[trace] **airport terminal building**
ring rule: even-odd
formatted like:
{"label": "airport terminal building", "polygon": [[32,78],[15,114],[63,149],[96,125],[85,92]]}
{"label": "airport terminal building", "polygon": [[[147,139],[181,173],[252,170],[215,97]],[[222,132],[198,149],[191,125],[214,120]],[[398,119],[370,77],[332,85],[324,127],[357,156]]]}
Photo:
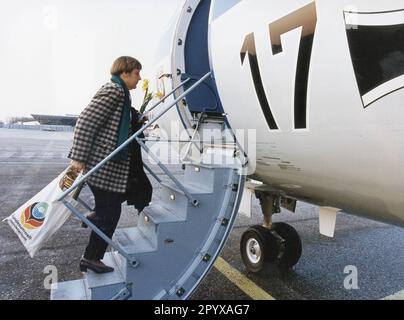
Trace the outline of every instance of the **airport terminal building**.
{"label": "airport terminal building", "polygon": [[64,126],[68,126],[75,127],[79,116],[77,115],[56,116],[54,115],[44,115],[32,114],[31,116],[38,122],[42,125],[49,125]]}
{"label": "airport terminal building", "polygon": [[56,131],[73,132],[79,117],[78,115],[67,115],[63,116],[55,115],[48,115],[32,114],[31,117],[15,117],[10,119],[9,123],[2,125],[0,122],[0,128],[13,129],[38,130],[45,131]]}

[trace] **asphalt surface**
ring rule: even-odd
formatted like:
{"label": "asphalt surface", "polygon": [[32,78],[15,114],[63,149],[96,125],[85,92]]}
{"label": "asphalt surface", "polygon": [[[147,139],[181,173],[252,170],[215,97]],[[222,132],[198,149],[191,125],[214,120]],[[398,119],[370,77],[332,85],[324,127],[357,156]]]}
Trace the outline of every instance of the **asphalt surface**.
{"label": "asphalt surface", "polygon": [[[282,270],[275,265],[267,265],[263,271],[258,274],[249,274],[244,267],[239,251],[239,242],[242,234],[251,225],[260,224],[262,220],[258,202],[254,200],[253,216],[252,220],[240,214],[221,256],[233,268],[277,300],[299,299],[380,299],[404,290],[404,229],[345,214],[338,215],[335,237],[331,239],[320,235],[318,231],[318,207],[299,202],[296,215],[284,211],[274,217],[274,222],[281,221],[289,223],[299,232],[303,245],[303,254],[298,264],[292,270]],[[50,291],[44,288],[45,267],[49,265],[57,266],[59,282],[80,279],[82,275],[78,268],[78,262],[87,243],[90,231],[81,228],[78,219],[71,217],[35,257],[31,259],[19,240],[7,223],[0,223],[0,300],[36,300],[49,299]],[[0,129],[0,221],[8,216],[60,174],[68,165],[69,161],[66,157],[71,143],[72,133],[62,133]],[[238,287],[217,269],[213,268],[193,295],[191,299],[206,300],[247,300],[251,298],[242,287]],[[358,289],[345,289],[344,282],[350,274],[344,273],[346,266],[355,266],[358,276]],[[130,207],[124,207],[119,227],[127,227],[136,225],[136,216]],[[151,177],[154,187],[154,201],[158,201],[159,187]],[[170,169],[178,176],[182,173],[180,166],[170,165]],[[86,190],[82,196],[92,203],[91,191]]]}

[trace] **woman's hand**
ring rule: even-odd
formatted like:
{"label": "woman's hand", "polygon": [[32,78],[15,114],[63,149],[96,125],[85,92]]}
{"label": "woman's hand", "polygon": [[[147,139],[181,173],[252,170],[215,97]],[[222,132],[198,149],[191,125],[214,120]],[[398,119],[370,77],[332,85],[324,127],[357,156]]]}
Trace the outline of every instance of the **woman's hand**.
{"label": "woman's hand", "polygon": [[149,121],[149,114],[147,113],[143,113],[145,114],[141,114],[139,119],[139,123],[143,124],[142,125],[146,122]]}
{"label": "woman's hand", "polygon": [[79,161],[73,160],[72,160],[70,164],[70,167],[79,173],[83,171],[85,168],[85,163]]}

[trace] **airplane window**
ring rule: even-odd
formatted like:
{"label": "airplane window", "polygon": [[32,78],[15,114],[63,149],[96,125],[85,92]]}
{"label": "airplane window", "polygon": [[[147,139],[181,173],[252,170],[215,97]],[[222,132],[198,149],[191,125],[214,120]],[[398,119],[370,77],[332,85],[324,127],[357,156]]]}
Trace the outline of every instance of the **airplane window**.
{"label": "airplane window", "polygon": [[[390,81],[404,75],[404,24],[396,25],[368,25],[348,26],[347,31],[348,41],[353,65],[361,95],[364,96],[373,90]],[[396,86],[383,93],[383,96],[397,90],[403,86]],[[365,107],[376,100],[365,103]]]}

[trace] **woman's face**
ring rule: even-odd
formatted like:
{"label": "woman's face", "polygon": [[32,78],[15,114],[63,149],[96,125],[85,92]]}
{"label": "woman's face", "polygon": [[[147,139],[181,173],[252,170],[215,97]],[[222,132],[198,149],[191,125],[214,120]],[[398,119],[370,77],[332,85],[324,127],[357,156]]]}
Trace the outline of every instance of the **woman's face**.
{"label": "woman's face", "polygon": [[121,76],[122,79],[126,84],[129,90],[132,90],[136,88],[138,83],[141,80],[140,71],[141,70],[135,69],[130,73],[123,73]]}

